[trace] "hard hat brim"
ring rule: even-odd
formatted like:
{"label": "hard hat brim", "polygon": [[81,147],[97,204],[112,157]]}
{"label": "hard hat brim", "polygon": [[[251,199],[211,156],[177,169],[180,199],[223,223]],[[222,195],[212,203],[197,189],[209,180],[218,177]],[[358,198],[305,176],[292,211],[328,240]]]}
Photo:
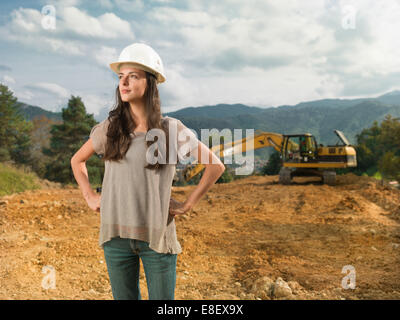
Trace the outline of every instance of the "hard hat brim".
{"label": "hard hat brim", "polygon": [[165,82],[166,79],[164,75],[157,71],[142,64],[136,62],[128,61],[120,61],[109,64],[110,68],[117,74],[119,73],[119,69],[121,64],[130,64],[134,67],[136,67],[141,70],[149,72],[155,75],[157,79],[157,82],[160,83]]}

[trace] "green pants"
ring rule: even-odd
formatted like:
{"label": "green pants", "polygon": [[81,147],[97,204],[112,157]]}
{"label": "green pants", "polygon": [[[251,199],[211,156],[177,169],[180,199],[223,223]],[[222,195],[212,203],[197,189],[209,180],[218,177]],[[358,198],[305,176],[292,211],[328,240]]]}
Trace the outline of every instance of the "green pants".
{"label": "green pants", "polygon": [[114,299],[117,300],[140,300],[141,298],[139,283],[139,273],[140,265],[139,258],[142,260],[148,288],[148,295],[150,300],[174,300],[175,287],[176,283],[176,270],[177,254],[159,253],[149,248],[149,243],[139,240],[116,237],[104,243],[103,248]]}

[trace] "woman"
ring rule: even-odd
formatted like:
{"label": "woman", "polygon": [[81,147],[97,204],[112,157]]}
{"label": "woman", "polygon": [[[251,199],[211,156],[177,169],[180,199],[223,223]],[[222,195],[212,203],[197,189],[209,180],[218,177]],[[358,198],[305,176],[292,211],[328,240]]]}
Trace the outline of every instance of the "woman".
{"label": "woman", "polygon": [[[127,47],[122,51],[118,61],[109,65],[119,76],[119,84],[116,90],[116,105],[109,113],[108,118],[93,127],[88,140],[71,159],[71,166],[76,180],[89,207],[101,213],[99,245],[103,248],[114,299],[141,299],[139,284],[139,257],[142,261],[148,288],[149,299],[174,299],[177,254],[181,253],[181,247],[176,236],[174,216],[187,213],[203,196],[222,174],[225,168],[220,159],[189,130],[180,120],[170,117],[162,117],[160,109],[160,102],[157,84],[165,81],[163,65],[159,55],[150,47],[144,44],[136,43]],[[182,159],[182,152],[178,152],[185,146],[190,148],[187,153],[205,165],[206,169],[198,185],[183,203],[171,198],[171,189],[177,161]],[[101,195],[95,193],[90,185],[85,162],[95,153],[103,155],[105,170]],[[176,138],[183,132],[189,139],[189,143]],[[169,149],[170,140],[177,148],[177,155]],[[159,146],[153,154],[148,152],[155,142]],[[151,138],[150,131],[166,134]]]}

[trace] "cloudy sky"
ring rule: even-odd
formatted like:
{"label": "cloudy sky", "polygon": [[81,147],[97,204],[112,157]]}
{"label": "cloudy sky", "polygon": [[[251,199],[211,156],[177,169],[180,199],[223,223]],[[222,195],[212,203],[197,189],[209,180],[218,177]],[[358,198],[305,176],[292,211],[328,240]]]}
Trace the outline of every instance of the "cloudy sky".
{"label": "cloudy sky", "polygon": [[[117,59],[122,49],[131,43],[142,42],[152,46],[163,59],[167,81],[159,86],[163,113],[190,106],[214,105],[220,103],[240,103],[259,107],[276,106],[326,98],[348,98],[372,96],[400,89],[400,0],[253,0],[186,0],[182,1],[162,0],[42,0],[1,0],[0,5],[0,82],[7,85],[21,101],[52,111],[59,111],[66,105],[71,94],[81,96],[89,113],[100,115],[112,107],[117,78],[107,65]],[[55,9],[53,21],[45,5]]]}

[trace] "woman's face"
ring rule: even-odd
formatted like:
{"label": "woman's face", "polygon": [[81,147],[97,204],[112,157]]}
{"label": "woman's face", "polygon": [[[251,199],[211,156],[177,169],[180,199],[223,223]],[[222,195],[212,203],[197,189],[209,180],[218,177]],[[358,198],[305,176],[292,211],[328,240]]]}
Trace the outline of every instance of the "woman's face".
{"label": "woman's face", "polygon": [[121,100],[125,102],[129,102],[142,99],[144,95],[147,83],[145,71],[133,67],[127,66],[121,66],[120,71],[118,74],[119,80],[119,88]]}

